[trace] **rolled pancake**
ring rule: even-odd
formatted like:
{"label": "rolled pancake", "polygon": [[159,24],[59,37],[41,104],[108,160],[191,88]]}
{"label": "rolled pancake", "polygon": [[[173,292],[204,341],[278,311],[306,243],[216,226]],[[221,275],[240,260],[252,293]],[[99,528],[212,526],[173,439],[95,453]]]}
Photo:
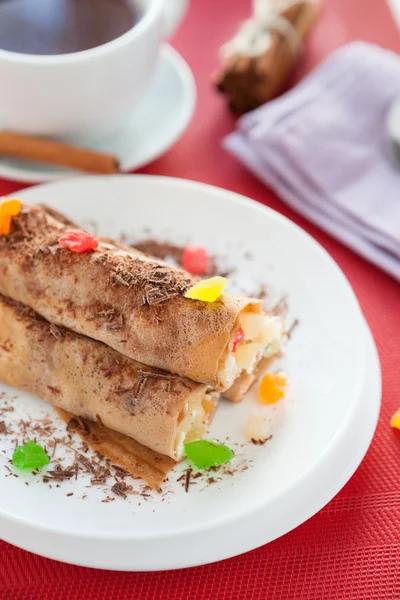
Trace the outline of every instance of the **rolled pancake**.
{"label": "rolled pancake", "polygon": [[178,460],[183,456],[183,442],[203,437],[218,400],[219,393],[210,391],[207,385],[196,383],[182,377],[143,365],[118,353],[104,344],[49,323],[31,310],[0,295],[0,381],[34,394],[53,405],[77,416],[103,423],[106,427],[130,437],[155,451]]}
{"label": "rolled pancake", "polygon": [[[207,384],[218,390],[227,390],[242,372],[251,373],[261,358],[267,346],[273,354],[279,349],[282,326],[278,318],[262,315],[261,300],[241,298],[226,294],[218,302],[208,303],[185,298],[184,294],[196,281],[187,273],[133,250],[125,251],[120,245],[102,241],[97,250],[81,254],[72,252],[58,243],[58,239],[68,226],[39,206],[31,207],[25,206],[18,217],[14,217],[11,234],[0,237],[0,293],[28,306],[51,322],[105,343],[121,353],[142,363]],[[241,327],[247,333],[244,340],[233,353],[234,338]]]}

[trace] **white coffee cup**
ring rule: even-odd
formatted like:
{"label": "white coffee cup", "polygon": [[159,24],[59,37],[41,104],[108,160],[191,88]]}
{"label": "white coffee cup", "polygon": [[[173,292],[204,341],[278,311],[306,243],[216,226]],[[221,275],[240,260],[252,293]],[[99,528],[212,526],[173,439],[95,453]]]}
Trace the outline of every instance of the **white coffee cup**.
{"label": "white coffee cup", "polygon": [[31,55],[0,50],[0,129],[35,135],[52,136],[63,139],[89,135],[101,136],[121,126],[145,91],[155,71],[161,44],[177,25],[186,7],[188,0],[131,0],[139,9],[142,15],[138,22],[126,33],[110,42],[92,49],[65,55]]}

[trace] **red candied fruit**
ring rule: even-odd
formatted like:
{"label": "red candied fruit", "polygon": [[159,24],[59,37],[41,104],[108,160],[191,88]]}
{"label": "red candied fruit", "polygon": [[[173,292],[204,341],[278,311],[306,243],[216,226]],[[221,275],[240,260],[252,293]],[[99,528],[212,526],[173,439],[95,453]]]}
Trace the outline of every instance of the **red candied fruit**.
{"label": "red candied fruit", "polygon": [[238,345],[243,341],[244,337],[244,332],[242,328],[239,328],[237,332],[233,341],[232,348],[232,352],[236,352]]}
{"label": "red candied fruit", "polygon": [[192,246],[185,246],[182,257],[182,266],[185,270],[194,275],[204,275],[208,273],[209,265],[209,258],[208,253],[206,249],[202,247]]}
{"label": "red candied fruit", "polygon": [[97,240],[90,234],[84,231],[72,229],[68,229],[58,240],[62,245],[74,252],[79,253],[84,253],[88,251],[95,250],[99,244]]}

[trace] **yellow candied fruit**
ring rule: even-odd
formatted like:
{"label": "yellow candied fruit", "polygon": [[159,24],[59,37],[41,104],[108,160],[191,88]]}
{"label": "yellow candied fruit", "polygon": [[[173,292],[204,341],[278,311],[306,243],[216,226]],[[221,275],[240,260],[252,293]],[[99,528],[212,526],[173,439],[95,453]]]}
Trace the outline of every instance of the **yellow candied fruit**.
{"label": "yellow candied fruit", "polygon": [[261,382],[259,390],[259,398],[261,403],[266,404],[272,404],[277,402],[282,399],[285,395],[287,384],[287,380],[285,376],[278,374],[270,373],[266,373]]}
{"label": "yellow candied fruit", "polygon": [[393,414],[393,415],[390,421],[391,428],[392,427],[400,430],[400,409]]}
{"label": "yellow candied fruit", "polygon": [[21,202],[16,199],[7,199],[0,202],[0,235],[7,235],[10,231],[11,227],[12,217],[18,215],[21,209]]}
{"label": "yellow candied fruit", "polygon": [[227,279],[219,276],[216,276],[209,279],[203,280],[199,282],[194,285],[186,292],[185,297],[190,299],[199,300],[207,302],[214,302],[219,299],[225,288],[228,282]]}

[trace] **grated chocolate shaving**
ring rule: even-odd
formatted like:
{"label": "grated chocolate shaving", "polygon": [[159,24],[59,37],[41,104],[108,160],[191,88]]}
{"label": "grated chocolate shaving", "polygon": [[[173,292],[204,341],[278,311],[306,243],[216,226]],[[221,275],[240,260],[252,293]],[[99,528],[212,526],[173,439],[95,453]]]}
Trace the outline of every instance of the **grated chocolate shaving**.
{"label": "grated chocolate shaving", "polygon": [[70,467],[64,468],[59,464],[57,464],[53,471],[48,471],[43,479],[58,481],[63,481],[67,479],[71,479],[76,473],[75,469],[75,465],[71,465]]}
{"label": "grated chocolate shaving", "polygon": [[294,331],[298,326],[300,322],[299,319],[296,318],[293,322],[289,328],[286,333],[287,338],[290,340]]}
{"label": "grated chocolate shaving", "polygon": [[111,490],[114,494],[122,497],[125,499],[127,498],[127,494],[131,493],[133,490],[132,486],[128,486],[125,482],[121,481],[116,482],[111,488]]}
{"label": "grated chocolate shaving", "polygon": [[87,471],[91,473],[95,473],[96,470],[94,466],[90,460],[82,454],[78,454],[77,459],[77,460],[86,470]]}
{"label": "grated chocolate shaving", "polygon": [[190,468],[188,468],[186,472],[185,479],[185,491],[186,493],[189,491],[190,481],[192,473],[192,469]]}
{"label": "grated chocolate shaving", "polygon": [[1,421],[0,424],[0,434],[6,434],[6,436],[9,432],[9,431],[5,423],[5,421]]}
{"label": "grated chocolate shaving", "polygon": [[271,439],[272,439],[272,435],[271,435],[266,438],[262,440],[258,440],[253,438],[251,438],[251,442],[255,445],[263,445],[268,441]]}

